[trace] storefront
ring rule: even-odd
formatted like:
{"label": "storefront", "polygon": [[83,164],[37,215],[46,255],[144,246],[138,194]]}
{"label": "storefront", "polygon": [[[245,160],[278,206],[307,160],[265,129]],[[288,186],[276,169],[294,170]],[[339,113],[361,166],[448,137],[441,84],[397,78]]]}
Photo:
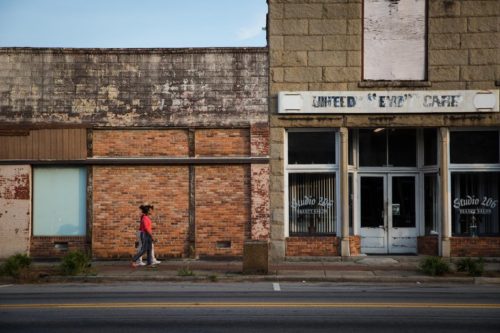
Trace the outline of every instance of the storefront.
{"label": "storefront", "polygon": [[[359,126],[349,117],[362,115],[366,118],[397,115],[398,120],[417,115],[425,119],[426,115],[473,119],[479,115],[499,111],[498,91],[390,91],[280,92],[278,102],[278,116],[285,117],[289,126],[283,128],[284,142],[283,152],[284,178],[283,184],[284,228],[287,256],[293,255],[294,240],[305,239],[302,243],[314,243],[321,239],[334,244],[333,249],[316,251],[314,255],[334,255],[381,254],[429,254],[449,256],[469,255],[470,246],[478,248],[478,255],[497,255],[500,250],[497,245],[500,234],[499,192],[500,188],[500,132],[498,127],[470,126],[466,127],[442,126],[433,126],[427,122],[409,124],[409,121],[391,124],[387,121],[379,126]],[[314,126],[308,126],[305,117],[314,118]],[[324,126],[338,121],[345,126]]]}

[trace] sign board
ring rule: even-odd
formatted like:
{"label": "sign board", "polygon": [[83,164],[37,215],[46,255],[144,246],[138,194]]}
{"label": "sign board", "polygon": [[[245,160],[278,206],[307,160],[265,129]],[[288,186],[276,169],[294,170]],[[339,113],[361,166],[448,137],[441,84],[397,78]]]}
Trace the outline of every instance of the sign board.
{"label": "sign board", "polygon": [[436,91],[428,91],[324,91],[280,92],[278,98],[278,113],[323,114],[373,114],[396,113],[459,113],[482,112],[499,112],[499,90],[478,91],[480,90]]}

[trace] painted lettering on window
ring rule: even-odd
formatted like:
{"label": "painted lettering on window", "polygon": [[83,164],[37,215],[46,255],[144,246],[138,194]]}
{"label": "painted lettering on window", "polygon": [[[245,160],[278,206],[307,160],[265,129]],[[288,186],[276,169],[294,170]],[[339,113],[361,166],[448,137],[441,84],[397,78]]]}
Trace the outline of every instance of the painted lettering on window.
{"label": "painted lettering on window", "polygon": [[455,198],[453,201],[453,206],[455,209],[459,209],[460,214],[471,215],[487,215],[492,214],[493,209],[497,208],[498,200],[491,197],[487,197],[479,198],[473,195],[467,195],[462,198]]}
{"label": "painted lettering on window", "polygon": [[334,205],[334,201],[332,199],[321,196],[317,198],[312,196],[305,196],[301,199],[293,199],[290,204],[290,207],[295,210],[298,215],[321,214],[327,214],[329,209]]}

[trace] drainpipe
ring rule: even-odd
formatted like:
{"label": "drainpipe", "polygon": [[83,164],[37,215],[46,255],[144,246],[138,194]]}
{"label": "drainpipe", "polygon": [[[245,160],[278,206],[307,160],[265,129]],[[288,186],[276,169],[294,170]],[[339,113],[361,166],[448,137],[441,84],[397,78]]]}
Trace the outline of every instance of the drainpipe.
{"label": "drainpipe", "polygon": [[342,127],[340,130],[340,198],[339,198],[341,213],[341,256],[346,257],[350,256],[349,237],[349,211],[348,202],[349,198],[348,187],[348,131],[346,127]]}
{"label": "drainpipe", "polygon": [[441,256],[446,257],[451,257],[451,246],[450,242],[451,232],[451,223],[449,211],[449,139],[449,129],[444,127],[439,130],[440,152],[440,174],[441,204]]}

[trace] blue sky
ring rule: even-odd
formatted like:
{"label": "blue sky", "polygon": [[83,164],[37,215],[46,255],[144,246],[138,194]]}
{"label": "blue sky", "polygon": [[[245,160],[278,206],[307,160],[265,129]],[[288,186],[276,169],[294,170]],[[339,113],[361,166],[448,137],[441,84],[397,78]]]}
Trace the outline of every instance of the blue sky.
{"label": "blue sky", "polygon": [[266,46],[266,41],[264,29],[267,10],[266,0],[0,0],[0,47],[101,47],[105,48],[146,47],[223,47]]}

